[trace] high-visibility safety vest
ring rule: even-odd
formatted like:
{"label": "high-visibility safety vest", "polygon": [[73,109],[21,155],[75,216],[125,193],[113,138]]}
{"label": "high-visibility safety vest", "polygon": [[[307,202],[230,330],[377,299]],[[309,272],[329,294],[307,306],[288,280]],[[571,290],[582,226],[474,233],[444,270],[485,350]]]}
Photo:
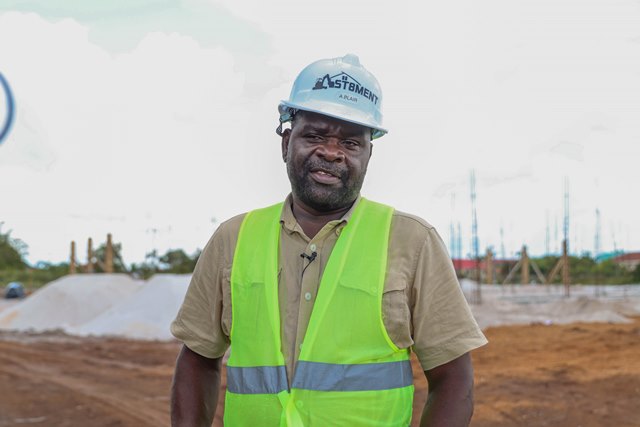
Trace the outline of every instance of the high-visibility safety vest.
{"label": "high-visibility safety vest", "polygon": [[408,349],[398,349],[388,336],[382,318],[382,298],[386,268],[389,232],[393,208],[362,198],[340,235],[326,265],[296,366],[291,388],[288,384],[284,358],[281,349],[281,330],[278,299],[278,257],[281,226],[280,221],[283,203],[247,213],[240,229],[231,272],[232,325],[230,334],[231,350],[227,366],[227,387],[224,418],[225,427],[390,427],[410,425],[414,387]]}

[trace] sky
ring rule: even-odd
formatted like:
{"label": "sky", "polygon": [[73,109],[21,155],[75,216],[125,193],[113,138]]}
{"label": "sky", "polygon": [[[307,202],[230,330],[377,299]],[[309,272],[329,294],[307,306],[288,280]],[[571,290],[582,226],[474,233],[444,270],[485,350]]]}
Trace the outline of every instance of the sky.
{"label": "sky", "polygon": [[[287,97],[298,71],[315,60],[353,53],[380,80],[385,124],[389,134],[374,142],[374,151],[362,195],[424,218],[436,228],[449,248],[466,256],[471,250],[470,174],[475,171],[479,251],[492,247],[497,256],[515,256],[524,243],[533,256],[558,251],[562,237],[565,180],[569,191],[569,246],[572,253],[594,252],[599,209],[600,251],[640,250],[640,203],[637,198],[640,175],[640,0],[452,0],[445,2],[326,1],[322,2],[205,0],[137,0],[81,3],[73,0],[0,1],[0,71],[11,86],[16,106],[15,123],[0,147],[0,229],[28,243],[28,262],[68,260],[70,241],[76,241],[79,262],[86,262],[87,237],[100,244],[109,232],[122,245],[125,262],[141,262],[149,251],[182,248],[189,254],[204,246],[218,224],[237,214],[284,200],[290,188],[276,133],[278,102]],[[451,248],[451,229],[459,226],[462,249]],[[0,92],[0,124],[6,116],[6,95]]]}

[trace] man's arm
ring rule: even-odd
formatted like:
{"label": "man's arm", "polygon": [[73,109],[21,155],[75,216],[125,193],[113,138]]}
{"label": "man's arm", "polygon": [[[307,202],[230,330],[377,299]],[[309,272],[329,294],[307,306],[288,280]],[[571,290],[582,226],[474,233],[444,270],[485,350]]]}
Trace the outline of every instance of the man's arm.
{"label": "man's arm", "polygon": [[171,427],[210,427],[214,418],[220,385],[221,358],[209,359],[190,350],[184,344],[177,359],[171,393]]}
{"label": "man's arm", "polygon": [[470,354],[467,353],[453,360],[425,372],[428,382],[428,398],[422,416],[420,427],[465,427],[469,425],[474,406],[473,397],[473,369]]}

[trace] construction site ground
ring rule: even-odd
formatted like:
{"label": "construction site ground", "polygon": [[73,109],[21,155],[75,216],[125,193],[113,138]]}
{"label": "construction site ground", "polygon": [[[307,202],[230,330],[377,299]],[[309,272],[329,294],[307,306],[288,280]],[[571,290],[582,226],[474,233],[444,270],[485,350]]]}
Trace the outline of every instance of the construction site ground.
{"label": "construction site ground", "polygon": [[[485,331],[491,343],[473,353],[476,381],[475,396],[476,406],[472,427],[538,426],[625,427],[640,426],[640,318],[636,317],[632,323],[575,323],[564,325],[547,325],[541,324],[493,327]],[[136,426],[164,426],[169,424],[169,391],[175,358],[180,346],[174,342],[156,342],[103,338],[78,338],[59,333],[34,334],[0,331],[0,426]],[[414,359],[416,394],[413,425],[418,425],[419,414],[426,397],[426,381]],[[221,425],[221,401],[215,425]]]}

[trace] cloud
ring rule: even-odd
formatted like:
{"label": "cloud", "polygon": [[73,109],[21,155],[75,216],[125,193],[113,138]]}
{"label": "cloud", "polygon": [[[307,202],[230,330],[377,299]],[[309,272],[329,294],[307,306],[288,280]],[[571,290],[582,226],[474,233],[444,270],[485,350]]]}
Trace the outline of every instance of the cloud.
{"label": "cloud", "polygon": [[551,152],[565,156],[566,158],[578,161],[583,161],[584,159],[583,153],[584,147],[580,144],[572,142],[566,141],[561,141],[550,149]]}
{"label": "cloud", "polygon": [[[562,212],[562,177],[570,176],[577,220],[589,225],[596,192],[608,220],[632,225],[632,232],[640,236],[632,199],[619,196],[620,182],[637,182],[640,130],[640,56],[632,39],[638,35],[637,5],[629,2],[583,4],[579,10],[568,0],[552,2],[492,0],[479,4],[471,0],[407,4],[329,0],[321,4],[278,0],[272,2],[223,0],[78,2],[69,0],[3,1],[0,16],[0,66],[11,82],[21,109],[11,140],[0,148],[0,187],[3,218],[30,244],[33,259],[61,259],[71,237],[79,241],[111,232],[125,244],[126,260],[137,260],[152,247],[201,247],[212,230],[211,217],[222,219],[284,198],[289,188],[275,133],[277,101],[286,97],[296,73],[313,60],[354,52],[379,79],[384,90],[385,125],[391,132],[376,143],[363,194],[422,216],[444,231],[452,220],[469,227],[469,169],[476,169],[481,244],[495,244],[502,217],[514,249],[526,241],[534,254],[543,246],[545,211]],[[450,194],[455,192],[458,200],[452,213]],[[152,237],[146,230],[163,230]],[[597,177],[601,189],[592,188]]]}
{"label": "cloud", "polygon": [[2,148],[2,156],[0,156],[0,166],[11,166],[27,167],[37,171],[49,170],[56,161],[56,154],[50,145],[47,141],[47,134],[35,111],[27,105],[20,105],[17,110],[17,114],[20,118],[18,125],[14,127],[7,141]]}
{"label": "cloud", "polygon": [[282,82],[282,73],[279,67],[269,64],[269,58],[273,53],[270,36],[253,23],[235,15],[226,8],[210,1],[196,0],[173,1],[165,0],[117,0],[105,2],[66,0],[34,0],[29,2],[19,1],[4,1],[0,6],[0,12],[16,12],[35,13],[53,23],[66,19],[72,19],[87,28],[89,41],[114,54],[131,52],[149,33],[178,34],[192,38],[204,49],[223,48],[232,54],[238,71],[247,75],[244,96],[253,97],[261,96],[268,89]]}

